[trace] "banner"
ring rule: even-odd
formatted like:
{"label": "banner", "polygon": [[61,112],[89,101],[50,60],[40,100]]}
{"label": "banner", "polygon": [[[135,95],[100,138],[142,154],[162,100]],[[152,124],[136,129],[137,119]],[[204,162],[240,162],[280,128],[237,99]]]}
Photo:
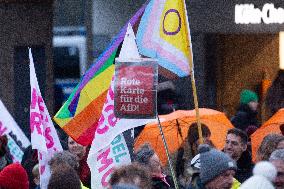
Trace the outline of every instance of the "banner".
{"label": "banner", "polygon": [[88,160],[88,164],[90,168],[91,172],[91,184],[92,188],[96,189],[100,189],[108,187],[108,183],[110,176],[114,170],[115,167],[117,167],[131,163],[131,160],[128,148],[125,141],[123,134],[119,134],[119,135],[115,137],[111,144],[106,147],[95,154],[89,155]]}
{"label": "banner", "polygon": [[31,92],[30,115],[30,120],[31,138],[32,148],[38,150],[39,165],[40,177],[40,186],[42,189],[46,189],[47,187],[50,176],[50,170],[48,162],[57,151],[62,151],[62,147],[59,140],[58,136],[51,119],[43,99],[39,88],[34,66],[34,64],[31,49],[29,49],[30,69],[30,78]]}
{"label": "banner", "polygon": [[156,118],[157,114],[157,90],[158,70],[158,66],[156,61],[147,59],[142,59],[138,62],[121,62],[118,60],[116,61],[115,78],[115,96],[114,100],[115,110],[115,116],[119,118],[134,118],[138,119],[140,118],[144,119],[149,118]]}
{"label": "banner", "polygon": [[5,135],[7,136],[8,140],[8,147],[11,155],[13,159],[13,162],[21,162],[24,151],[30,144],[30,142],[26,136],[15,121],[8,111],[0,99],[0,136]]}
{"label": "banner", "polygon": [[117,135],[129,129],[139,126],[147,124],[147,123],[155,121],[155,119],[123,119],[117,118],[114,114],[114,82],[112,79],[111,86],[108,91],[107,97],[104,105],[102,114],[99,120],[98,126],[96,130],[94,138],[91,146],[90,153],[95,154],[100,150],[108,146]]}

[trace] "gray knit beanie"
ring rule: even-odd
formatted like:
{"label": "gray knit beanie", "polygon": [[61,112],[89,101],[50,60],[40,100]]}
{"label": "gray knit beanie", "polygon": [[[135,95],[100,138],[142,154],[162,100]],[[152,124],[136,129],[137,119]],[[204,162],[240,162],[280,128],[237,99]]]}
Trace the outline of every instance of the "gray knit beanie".
{"label": "gray knit beanie", "polygon": [[209,150],[211,151],[205,152],[200,154],[200,162],[201,166],[200,171],[200,178],[202,183],[205,184],[212,180],[216,177],[220,175],[222,173],[227,170],[236,170],[237,168],[235,161],[231,159],[228,155],[220,151],[213,149]]}

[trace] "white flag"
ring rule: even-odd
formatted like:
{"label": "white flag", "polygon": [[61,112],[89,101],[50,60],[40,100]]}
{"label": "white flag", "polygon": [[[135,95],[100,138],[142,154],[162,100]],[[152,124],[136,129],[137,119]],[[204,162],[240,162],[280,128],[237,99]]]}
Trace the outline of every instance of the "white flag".
{"label": "white flag", "polygon": [[119,134],[108,146],[98,152],[94,154],[90,154],[88,157],[88,164],[90,168],[91,174],[91,184],[92,188],[97,189],[102,189],[107,187],[110,176],[114,170],[114,168],[131,163],[131,159],[130,157],[129,150],[125,141],[123,134]]}
{"label": "white flag", "polygon": [[[102,112],[95,134],[88,157],[88,164],[90,168],[92,174],[91,175],[92,189],[100,189],[106,187],[109,177],[112,172],[114,167],[120,166],[131,162],[130,155],[123,136],[121,133],[129,129],[147,124],[147,123],[155,121],[155,119],[121,119],[116,117],[114,113],[114,76],[108,91],[108,92]],[[138,52],[133,31],[131,25],[129,25],[126,33],[121,51],[119,58],[123,60],[131,60],[139,58],[140,56]],[[133,56],[128,56],[129,52]]]}
{"label": "white flag", "polygon": [[30,142],[26,136],[18,125],[13,118],[4,105],[0,99],[0,136],[5,135],[7,136],[8,140],[8,147],[11,155],[13,159],[13,162],[21,162],[24,151],[30,144]]}
{"label": "white flag", "polygon": [[40,175],[40,185],[42,189],[46,189],[47,187],[50,175],[50,170],[48,165],[48,161],[50,160],[54,153],[58,151],[62,151],[62,147],[59,140],[58,136],[51,119],[48,111],[44,102],[39,88],[34,66],[33,58],[32,56],[31,49],[29,49],[30,69],[30,78],[31,92],[30,115],[30,120],[31,138],[32,148],[38,150],[39,165]]}

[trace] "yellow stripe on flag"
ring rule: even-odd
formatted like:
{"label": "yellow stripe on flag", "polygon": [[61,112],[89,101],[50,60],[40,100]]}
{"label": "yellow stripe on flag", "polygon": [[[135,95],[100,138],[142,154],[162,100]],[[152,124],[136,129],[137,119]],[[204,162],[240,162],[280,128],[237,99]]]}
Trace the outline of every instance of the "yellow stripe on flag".
{"label": "yellow stripe on flag", "polygon": [[114,65],[112,65],[103,72],[90,81],[82,90],[80,94],[80,98],[78,104],[75,115],[76,115],[79,113],[95,99],[98,97],[110,87],[110,83],[114,72]]}
{"label": "yellow stripe on flag", "polygon": [[160,24],[160,37],[176,48],[180,50],[184,55],[185,57],[189,57],[190,55],[190,44],[188,36],[187,20],[187,16],[185,14],[185,10],[184,1],[182,0],[167,0],[165,3],[164,9],[161,17]]}
{"label": "yellow stripe on flag", "polygon": [[64,119],[55,117],[53,118],[56,123],[61,127],[63,127],[73,118],[62,118]]}

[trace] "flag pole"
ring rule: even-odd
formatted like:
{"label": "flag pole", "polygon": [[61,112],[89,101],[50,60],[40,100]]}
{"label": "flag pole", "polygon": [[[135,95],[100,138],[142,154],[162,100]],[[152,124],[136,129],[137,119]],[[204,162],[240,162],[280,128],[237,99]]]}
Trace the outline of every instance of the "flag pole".
{"label": "flag pole", "polygon": [[198,131],[199,139],[200,144],[203,144],[203,138],[201,124],[199,110],[198,99],[196,86],[194,74],[193,56],[191,40],[191,38],[189,26],[187,13],[185,0],[183,1],[184,5],[184,9],[186,18],[185,22],[187,26],[188,36],[189,43],[189,47],[188,48],[190,49],[189,60],[190,72],[192,88],[193,93],[194,101],[196,116],[197,123],[198,127]]}
{"label": "flag pole", "polygon": [[203,144],[203,137],[201,125],[199,110],[198,100],[196,86],[195,81],[193,68],[192,65],[193,67],[192,61],[190,61],[190,65],[191,69],[190,71],[192,87],[193,93],[194,101],[196,116],[197,121],[198,129],[199,140],[200,144]]}
{"label": "flag pole", "polygon": [[175,173],[173,169],[172,162],[170,157],[167,143],[162,129],[161,123],[158,115],[157,117],[158,121],[158,125],[162,139],[166,152],[167,157],[169,164],[170,169],[173,179],[175,187],[175,189],[179,189],[178,183],[177,180]]}

